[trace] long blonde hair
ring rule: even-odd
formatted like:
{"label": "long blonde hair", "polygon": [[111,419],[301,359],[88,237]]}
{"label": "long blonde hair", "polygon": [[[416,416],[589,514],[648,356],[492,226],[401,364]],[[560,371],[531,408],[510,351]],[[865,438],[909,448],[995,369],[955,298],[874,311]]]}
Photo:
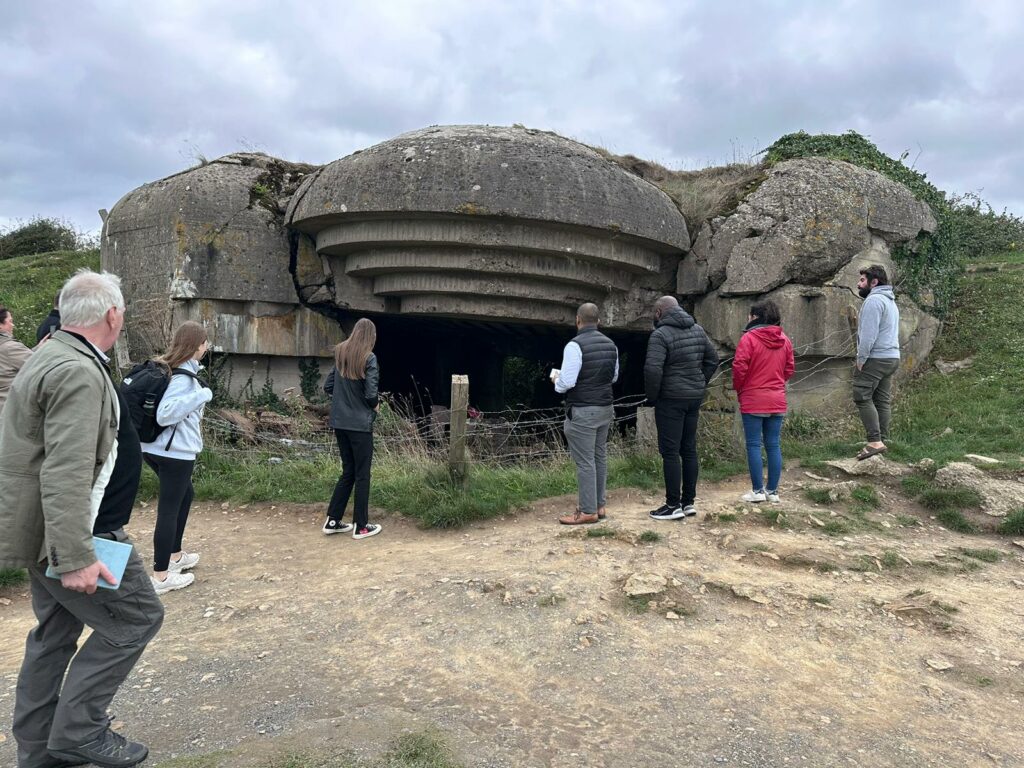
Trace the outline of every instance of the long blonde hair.
{"label": "long blonde hair", "polygon": [[335,362],[337,369],[343,378],[356,380],[365,378],[366,363],[372,351],[376,341],[376,328],[373,322],[366,318],[361,318],[356,323],[349,337],[335,347]]}
{"label": "long blonde hair", "polygon": [[175,330],[170,347],[164,354],[154,360],[172,369],[191,359],[202,344],[208,340],[208,334],[203,325],[194,321],[185,321]]}

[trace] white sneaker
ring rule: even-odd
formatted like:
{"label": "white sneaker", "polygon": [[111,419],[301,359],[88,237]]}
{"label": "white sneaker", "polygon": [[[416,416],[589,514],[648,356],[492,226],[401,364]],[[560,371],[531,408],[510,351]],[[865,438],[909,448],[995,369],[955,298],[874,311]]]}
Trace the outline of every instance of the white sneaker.
{"label": "white sneaker", "polygon": [[194,574],[168,571],[167,575],[165,580],[161,581],[151,576],[151,581],[156,594],[161,595],[168,592],[184,588],[190,585],[194,582],[195,578]]}
{"label": "white sneaker", "polygon": [[188,553],[183,551],[180,561],[169,560],[168,572],[182,572],[190,569],[197,565],[201,556],[197,553]]}
{"label": "white sneaker", "polygon": [[760,503],[767,500],[767,494],[763,491],[751,491],[744,494],[741,498],[742,501],[750,503]]}
{"label": "white sneaker", "polygon": [[365,538],[379,534],[383,528],[379,525],[375,524],[368,524],[361,529],[357,528],[353,530],[353,539],[360,539]]}
{"label": "white sneaker", "polygon": [[355,526],[351,523],[344,523],[338,520],[328,517],[325,521],[321,531],[326,535],[331,535],[339,533],[346,533],[352,531]]}
{"label": "white sneaker", "polygon": [[777,504],[781,502],[780,497],[777,492],[767,491],[766,493],[768,502]]}
{"label": "white sneaker", "polygon": [[682,507],[682,512],[684,517],[693,517],[697,515],[697,511],[694,505],[690,504]]}

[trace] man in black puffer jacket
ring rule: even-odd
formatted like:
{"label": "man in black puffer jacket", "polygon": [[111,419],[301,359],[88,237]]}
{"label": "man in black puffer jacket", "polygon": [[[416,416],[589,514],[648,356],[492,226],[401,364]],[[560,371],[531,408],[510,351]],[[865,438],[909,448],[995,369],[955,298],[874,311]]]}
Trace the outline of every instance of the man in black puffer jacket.
{"label": "man in black puffer jacket", "polygon": [[666,503],[648,514],[655,520],[675,520],[697,514],[694,505],[699,467],[696,446],[696,437],[700,406],[704,398],[707,385],[717,369],[719,357],[706,333],[672,296],[663,296],[656,301],[654,309],[654,329],[649,340],[644,370],[646,398],[654,404],[659,448],[662,458],[666,492]]}

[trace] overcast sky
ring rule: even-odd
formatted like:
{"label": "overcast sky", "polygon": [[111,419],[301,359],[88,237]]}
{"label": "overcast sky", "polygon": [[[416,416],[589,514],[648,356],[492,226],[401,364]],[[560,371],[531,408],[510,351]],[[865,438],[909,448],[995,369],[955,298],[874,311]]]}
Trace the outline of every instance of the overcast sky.
{"label": "overcast sky", "polygon": [[943,190],[979,193],[995,207],[1024,215],[1024,6],[1014,0],[959,2],[784,0],[769,2],[706,0],[535,2],[530,0],[397,2],[163,0],[159,1],[0,0],[0,226],[38,215],[65,218],[84,231],[99,229],[98,208],[111,208],[125,192],[210,157],[255,148],[289,160],[324,163],[406,131],[437,123],[525,124],[685,169],[746,159],[784,133],[860,131],[893,156],[903,152]]}

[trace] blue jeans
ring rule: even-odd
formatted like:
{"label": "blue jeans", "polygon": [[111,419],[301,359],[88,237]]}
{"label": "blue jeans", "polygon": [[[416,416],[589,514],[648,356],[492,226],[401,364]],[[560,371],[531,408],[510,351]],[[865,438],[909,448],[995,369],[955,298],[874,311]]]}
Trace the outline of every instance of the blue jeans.
{"label": "blue jeans", "polygon": [[[745,436],[748,464],[753,491],[767,490],[777,492],[782,470],[782,458],[780,436],[785,414],[779,413],[767,417],[748,414],[742,414],[742,418]],[[766,486],[763,478],[762,443],[767,454],[768,474],[768,481]]]}

